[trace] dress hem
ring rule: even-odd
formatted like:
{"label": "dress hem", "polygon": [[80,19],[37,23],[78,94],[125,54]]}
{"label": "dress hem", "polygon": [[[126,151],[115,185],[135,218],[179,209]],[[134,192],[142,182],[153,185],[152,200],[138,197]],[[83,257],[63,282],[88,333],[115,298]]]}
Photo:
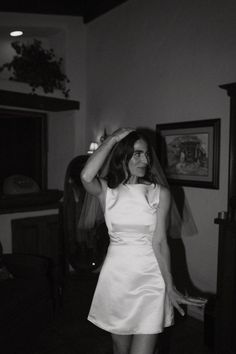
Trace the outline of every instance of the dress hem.
{"label": "dress hem", "polygon": [[163,332],[166,327],[169,327],[175,324],[174,323],[172,320],[172,322],[165,325],[161,328],[158,330],[145,332],[143,331],[125,331],[127,332],[119,331],[114,331],[107,329],[107,327],[99,323],[95,320],[89,316],[88,316],[87,320],[89,321],[98,327],[110,333],[115,334],[122,335],[126,335],[151,334],[158,334]]}

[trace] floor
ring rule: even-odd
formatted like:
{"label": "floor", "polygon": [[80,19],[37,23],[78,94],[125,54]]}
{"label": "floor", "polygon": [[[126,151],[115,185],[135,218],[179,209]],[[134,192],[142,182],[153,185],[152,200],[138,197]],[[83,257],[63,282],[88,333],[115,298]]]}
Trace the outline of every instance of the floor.
{"label": "floor", "polygon": [[[72,276],[67,283],[64,294],[63,306],[59,311],[53,323],[41,333],[28,350],[27,354],[112,354],[112,348],[110,334],[89,323],[86,318],[96,283],[96,277],[84,277]],[[176,318],[176,324],[164,333],[161,338],[161,354],[213,354],[213,351],[208,347],[204,345],[203,332],[203,323],[186,315],[185,319]]]}

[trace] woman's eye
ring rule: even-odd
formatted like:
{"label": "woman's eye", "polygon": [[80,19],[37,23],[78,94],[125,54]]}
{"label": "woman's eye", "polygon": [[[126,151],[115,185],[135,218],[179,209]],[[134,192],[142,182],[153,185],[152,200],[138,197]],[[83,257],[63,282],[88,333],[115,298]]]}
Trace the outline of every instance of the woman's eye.
{"label": "woman's eye", "polygon": [[134,152],[133,156],[137,158],[140,157],[140,152]]}

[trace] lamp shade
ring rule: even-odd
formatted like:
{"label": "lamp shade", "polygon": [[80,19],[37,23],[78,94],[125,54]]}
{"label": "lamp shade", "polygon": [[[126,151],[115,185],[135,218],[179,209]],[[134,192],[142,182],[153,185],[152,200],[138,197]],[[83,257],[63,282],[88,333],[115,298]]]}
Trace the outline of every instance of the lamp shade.
{"label": "lamp shade", "polygon": [[98,147],[98,143],[94,142],[91,142],[89,147],[88,154],[92,154]]}

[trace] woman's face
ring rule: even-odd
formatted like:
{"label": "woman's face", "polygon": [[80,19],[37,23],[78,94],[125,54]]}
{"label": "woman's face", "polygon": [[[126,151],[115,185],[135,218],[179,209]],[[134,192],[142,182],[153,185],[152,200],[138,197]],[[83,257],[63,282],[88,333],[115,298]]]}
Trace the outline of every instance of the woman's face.
{"label": "woman's face", "polygon": [[146,170],[147,167],[150,161],[149,158],[149,153],[147,143],[142,139],[140,139],[135,142],[134,147],[134,151],[132,156],[128,163],[128,167],[131,175],[130,183],[136,183],[138,178],[143,177],[145,176]]}

